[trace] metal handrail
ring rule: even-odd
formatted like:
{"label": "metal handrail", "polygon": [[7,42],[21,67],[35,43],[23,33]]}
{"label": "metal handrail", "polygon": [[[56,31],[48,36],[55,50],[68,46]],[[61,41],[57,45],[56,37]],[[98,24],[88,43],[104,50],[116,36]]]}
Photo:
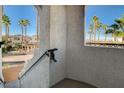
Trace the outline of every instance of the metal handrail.
{"label": "metal handrail", "polygon": [[[1,82],[4,86],[5,84],[5,83],[0,77],[0,84]],[[0,41],[0,49],[1,47],[4,43],[5,42]]]}
{"label": "metal handrail", "polygon": [[4,43],[5,42],[0,41],[0,49],[1,47]]}
{"label": "metal handrail", "polygon": [[4,85],[4,81],[0,78],[0,83],[1,81]]}
{"label": "metal handrail", "polygon": [[0,78],[0,85],[2,82],[3,86],[4,88],[6,83],[5,81],[4,81]]}
{"label": "metal handrail", "polygon": [[28,71],[29,72],[34,66],[35,65],[39,62],[40,59],[46,55],[47,55],[47,51],[40,57],[39,57],[37,61],[33,64],[31,66],[28,70],[27,69],[25,73],[22,73],[24,74],[20,77],[17,78],[20,79],[25,75],[26,75]]}
{"label": "metal handrail", "polygon": [[45,52],[44,53],[41,57],[39,57],[37,61],[33,64],[31,66],[27,71],[26,69],[26,73],[25,71],[21,77],[18,77],[19,80],[31,70],[34,66],[35,65],[40,62],[38,61],[45,56],[45,55],[51,58],[49,59],[52,60],[55,62],[57,62],[57,60],[55,58],[54,51],[59,50],[56,48],[52,49],[50,49]]}

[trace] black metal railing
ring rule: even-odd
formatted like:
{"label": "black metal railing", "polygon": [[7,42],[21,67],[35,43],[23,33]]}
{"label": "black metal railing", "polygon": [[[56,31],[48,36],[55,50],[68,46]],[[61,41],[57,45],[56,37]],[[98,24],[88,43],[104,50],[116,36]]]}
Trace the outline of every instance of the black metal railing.
{"label": "black metal railing", "polygon": [[4,83],[4,82],[0,77],[0,83]]}
{"label": "black metal railing", "polygon": [[50,58],[50,60],[56,62],[58,61],[55,59],[55,56],[54,51],[57,51],[59,49],[55,48],[54,49],[50,49],[44,52],[42,56],[38,58],[38,60],[33,64],[31,66],[28,70],[25,71],[27,72],[22,73],[24,74],[20,76],[22,77],[18,77],[19,80],[29,72],[36,64],[40,62],[40,58],[41,59],[45,56],[51,57]]}
{"label": "black metal railing", "polygon": [[[0,84],[6,85],[5,84],[5,83],[0,77]],[[0,49],[1,47],[4,43],[5,42],[0,42]]]}
{"label": "black metal railing", "polygon": [[0,49],[1,47],[4,43],[5,42],[0,42]]}
{"label": "black metal railing", "polygon": [[0,84],[3,84],[3,87],[5,87],[5,83],[0,77]]}

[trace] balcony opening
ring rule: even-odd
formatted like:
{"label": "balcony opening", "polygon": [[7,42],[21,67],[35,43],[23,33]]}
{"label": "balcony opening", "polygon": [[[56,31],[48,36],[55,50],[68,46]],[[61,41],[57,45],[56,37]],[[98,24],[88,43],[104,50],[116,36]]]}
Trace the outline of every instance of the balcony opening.
{"label": "balcony opening", "polygon": [[[115,5],[103,6],[102,5],[96,6],[89,5],[85,7],[85,40],[84,44],[85,46],[96,47],[111,48],[115,48],[124,49],[124,24],[123,26],[124,22],[124,15],[123,10],[124,12],[124,6],[113,6]],[[104,13],[101,11],[103,11],[105,10],[108,12]]]}
{"label": "balcony opening", "polygon": [[3,47],[2,48],[2,57],[3,71],[3,75],[5,82],[8,82],[16,80],[18,77],[19,73],[22,69],[25,63],[32,59],[33,58],[35,49],[38,49],[39,47],[39,28],[40,28],[38,24],[39,24],[38,17],[38,11],[35,6],[25,5],[17,5],[19,6],[13,5],[7,5],[3,6],[2,24],[2,40],[4,43]]}

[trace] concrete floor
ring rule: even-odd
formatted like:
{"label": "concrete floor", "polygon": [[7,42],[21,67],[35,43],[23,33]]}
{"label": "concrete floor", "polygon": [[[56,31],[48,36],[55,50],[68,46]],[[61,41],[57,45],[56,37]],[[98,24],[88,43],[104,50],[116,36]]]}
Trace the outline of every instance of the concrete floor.
{"label": "concrete floor", "polygon": [[[50,88],[96,88],[96,87],[86,83],[77,81],[75,80],[67,79],[65,79],[61,81],[52,87]],[[10,83],[9,83],[4,86],[7,88],[17,88],[19,85],[17,81],[15,81]],[[17,85],[18,85],[18,86],[17,87]]]}
{"label": "concrete floor", "polygon": [[52,87],[50,88],[96,88],[96,87],[86,83],[77,81],[75,80],[67,79],[65,79],[61,81]]}
{"label": "concrete floor", "polygon": [[4,85],[0,83],[0,88],[4,88]]}

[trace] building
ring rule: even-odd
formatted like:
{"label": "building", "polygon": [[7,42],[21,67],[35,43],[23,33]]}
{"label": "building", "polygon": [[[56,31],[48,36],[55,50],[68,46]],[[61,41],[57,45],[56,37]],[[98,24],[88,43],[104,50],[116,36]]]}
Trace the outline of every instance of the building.
{"label": "building", "polygon": [[[22,40],[22,35],[13,35],[9,36],[8,40],[10,43],[8,44],[14,46],[16,44],[21,44],[23,49],[22,51],[28,52],[32,52],[35,50],[33,49],[39,48],[39,41],[37,41],[37,39],[36,35],[30,36],[25,36],[27,37],[23,36],[23,43]],[[4,38],[6,36],[3,36],[3,40]],[[20,50],[20,49],[19,48],[19,50]]]}
{"label": "building", "polygon": [[[42,88],[55,87],[56,84],[68,78],[73,80],[87,83],[96,87],[106,88],[113,87],[124,87],[124,82],[123,84],[124,78],[124,63],[124,59],[123,54],[124,56],[124,51],[120,50],[105,48],[106,49],[100,48],[95,48],[87,47],[83,45],[84,39],[84,32],[85,6],[82,5],[78,6],[73,5],[65,6],[66,5],[57,6],[51,5],[53,6],[36,6],[39,12],[39,17],[41,17],[40,24],[41,28],[40,29],[40,41],[39,50],[36,50],[34,56],[32,60],[26,64],[20,73],[19,77],[20,78],[15,81],[5,85],[7,87],[15,87],[26,88],[37,87]],[[48,49],[58,48],[58,51],[55,51],[55,57],[57,61],[58,62],[55,62],[49,58],[48,53],[47,55],[45,54]],[[1,77],[2,75],[2,68],[1,70]],[[71,86],[74,83],[70,83]],[[65,86],[60,86],[63,87],[67,87]]]}
{"label": "building", "polygon": [[35,51],[33,50],[39,48],[39,41],[37,41],[37,39],[36,35],[34,35],[27,38],[24,38],[25,41],[26,39],[26,45],[24,42],[23,46],[23,50],[27,50],[25,51],[30,52]]}
{"label": "building", "polygon": [[39,43],[37,42],[30,42],[26,44],[23,44],[23,50],[25,51],[26,49],[26,52],[33,52],[34,50],[39,48]]}
{"label": "building", "polygon": [[[16,43],[22,43],[22,35],[11,35],[10,37],[9,35],[8,41],[12,42],[13,44]],[[31,41],[32,37],[28,36],[24,37],[26,36],[23,36],[23,43],[26,42],[27,43]]]}

